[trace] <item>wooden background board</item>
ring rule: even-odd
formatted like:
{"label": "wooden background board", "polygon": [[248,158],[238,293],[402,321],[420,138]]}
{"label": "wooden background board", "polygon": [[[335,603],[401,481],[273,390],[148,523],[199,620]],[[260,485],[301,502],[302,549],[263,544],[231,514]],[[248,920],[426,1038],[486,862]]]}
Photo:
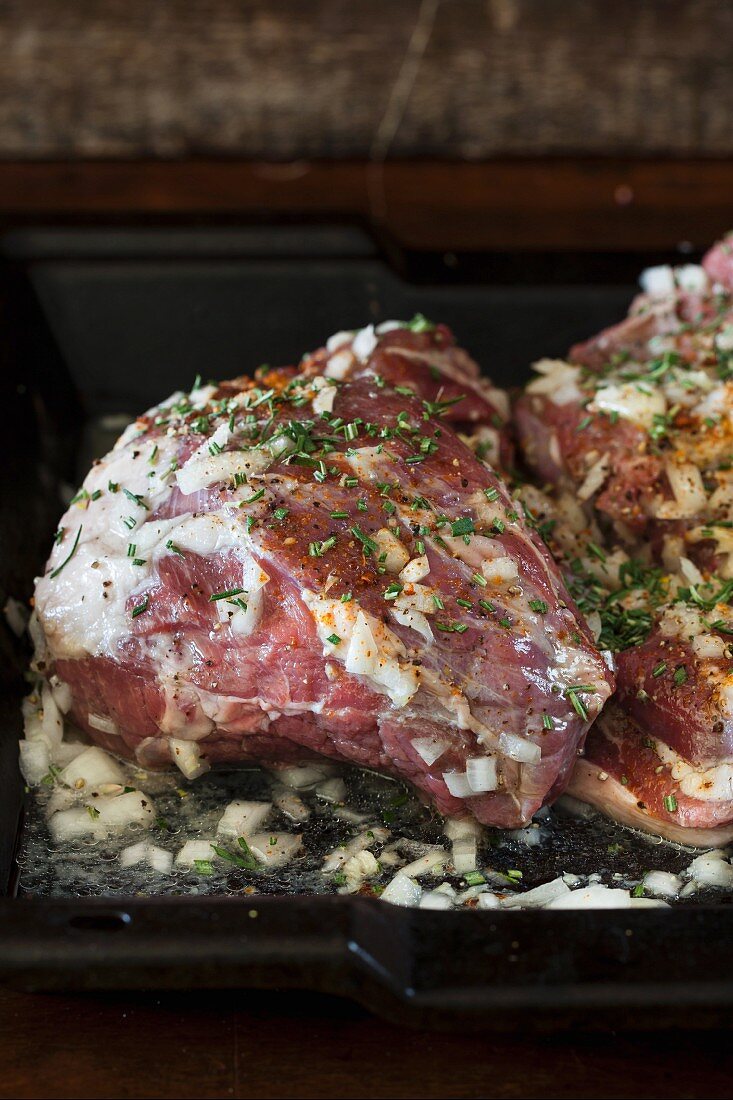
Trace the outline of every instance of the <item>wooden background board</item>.
{"label": "wooden background board", "polygon": [[723,156],[733,153],[733,4],[725,0],[306,0],[15,0],[0,0],[0,158],[52,158],[224,156],[251,158],[434,156],[479,160],[494,156],[563,154]]}

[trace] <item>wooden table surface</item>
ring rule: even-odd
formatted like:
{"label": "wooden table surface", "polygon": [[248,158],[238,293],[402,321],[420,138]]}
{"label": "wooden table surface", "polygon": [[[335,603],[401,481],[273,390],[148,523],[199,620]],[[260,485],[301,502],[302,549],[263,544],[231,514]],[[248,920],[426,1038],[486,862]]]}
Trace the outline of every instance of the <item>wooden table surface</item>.
{"label": "wooden table surface", "polygon": [[733,1052],[729,1034],[696,1032],[572,1034],[530,1037],[485,1033],[459,1034],[405,1030],[380,1021],[344,1001],[305,994],[249,992],[234,994],[137,994],[68,996],[27,994],[0,990],[0,1097],[153,1097],[494,1097],[729,1098],[733,1091]]}

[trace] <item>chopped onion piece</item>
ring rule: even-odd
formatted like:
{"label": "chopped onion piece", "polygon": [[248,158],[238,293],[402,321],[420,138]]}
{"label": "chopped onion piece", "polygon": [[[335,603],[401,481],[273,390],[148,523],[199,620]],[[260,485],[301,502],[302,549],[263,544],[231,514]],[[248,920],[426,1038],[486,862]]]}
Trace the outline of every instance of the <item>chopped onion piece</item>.
{"label": "chopped onion piece", "polygon": [[172,760],[187,779],[194,779],[209,770],[210,766],[202,757],[200,745],[196,742],[177,738],[169,738],[169,743]]}
{"label": "chopped onion piece", "polygon": [[464,874],[476,870],[477,862],[477,842],[475,837],[465,837],[453,841],[452,848],[452,863],[457,874]]}
{"label": "chopped onion piece", "polygon": [[733,887],[733,866],[723,858],[721,853],[716,851],[704,854],[695,858],[687,869],[687,874],[700,885],[727,888]]}
{"label": "chopped onion piece", "polygon": [[401,868],[401,873],[411,878],[426,874],[439,874],[443,869],[448,860],[448,856],[445,850],[436,846],[429,850],[412,862],[406,865]]}
{"label": "chopped onion piece", "polygon": [[363,881],[378,874],[380,870],[380,866],[373,854],[367,850],[362,851],[350,857],[343,866],[343,873],[346,879],[346,886],[350,893],[358,890]]}
{"label": "chopped onion piece", "polygon": [[465,798],[470,797],[476,793],[470,785],[467,776],[465,772],[454,771],[443,772],[443,779],[451,795],[458,798]]}
{"label": "chopped onion piece", "polygon": [[483,832],[483,828],[474,818],[464,817],[445,817],[443,830],[446,837],[451,840],[461,839],[467,837],[472,837],[479,838]]}
{"label": "chopped onion piece", "polygon": [[542,842],[543,836],[542,831],[538,825],[534,824],[530,824],[523,828],[509,831],[506,835],[511,839],[528,847],[538,846]]}
{"label": "chopped onion piece", "polygon": [[149,864],[152,869],[160,873],[166,874],[171,872],[173,865],[173,854],[158,846],[148,845],[147,858]]}
{"label": "chopped onion piece", "polygon": [[106,716],[89,712],[87,718],[88,723],[92,728],[116,736],[120,734],[117,726],[111,719]]}
{"label": "chopped onion piece", "polygon": [[520,894],[508,896],[501,903],[503,908],[542,908],[559,899],[567,897],[571,892],[561,876],[555,879]]}
{"label": "chopped onion piece", "polygon": [[409,907],[417,905],[422,897],[422,887],[400,870],[386,887],[380,896],[381,900],[391,904]]}
{"label": "chopped onion piece", "polygon": [[240,836],[247,837],[260,828],[272,809],[272,804],[268,802],[233,800],[226,807],[217,827],[217,835],[235,838]]}
{"label": "chopped onion piece", "polygon": [[318,798],[331,803],[339,803],[344,802],[347,793],[344,781],[339,777],[333,777],[319,784],[315,789],[315,793]]}
{"label": "chopped onion piece", "polygon": [[529,740],[516,734],[504,732],[499,736],[499,749],[506,756],[515,761],[529,763],[538,763],[541,758],[541,747]]}
{"label": "chopped onion piece", "polygon": [[570,909],[593,908],[601,909],[620,908],[631,908],[631,898],[629,890],[621,889],[612,889],[604,885],[597,883],[584,888],[572,890],[555,898],[546,905],[546,909]]}
{"label": "chopped onion piece", "polygon": [[466,777],[471,793],[482,793],[496,790],[498,786],[497,762],[495,757],[484,756],[466,759]]}
{"label": "chopped onion piece", "polygon": [[366,362],[378,344],[378,339],[375,333],[374,325],[370,324],[357,332],[352,341],[352,348],[353,354],[363,362]]}
{"label": "chopped onion piece", "polygon": [[50,745],[59,744],[63,738],[63,719],[49,685],[45,683],[42,690],[42,725],[43,733]]}
{"label": "chopped onion piece", "polygon": [[436,890],[423,893],[419,901],[419,908],[423,909],[438,910],[450,910],[454,908],[454,904],[451,898],[446,894]]}
{"label": "chopped onion piece", "polygon": [[94,788],[106,783],[125,784],[125,774],[123,770],[111,756],[99,747],[93,746],[84,750],[62,770],[59,777],[60,781],[66,785],[75,789]]}
{"label": "chopped onion piece", "polygon": [[272,792],[274,805],[277,809],[292,821],[299,823],[306,821],[310,816],[311,810],[294,791],[284,786],[274,788]]}
{"label": "chopped onion piece", "polygon": [[478,895],[478,908],[483,909],[490,909],[495,910],[501,908],[501,901],[495,894],[488,892],[483,892]]}
{"label": "chopped onion piece", "polygon": [[422,738],[414,738],[411,742],[412,746],[423,761],[429,766],[436,762],[445,752],[449,745],[448,741],[443,741],[435,737],[426,737]]}
{"label": "chopped onion piece", "polygon": [[644,876],[643,883],[645,889],[649,892],[663,897],[672,898],[678,896],[683,886],[682,880],[676,875],[669,872],[661,871],[651,871]]}
{"label": "chopped onion piece", "polygon": [[212,846],[214,842],[207,839],[187,840],[176,856],[175,861],[175,865],[183,867],[192,867],[196,862],[201,861],[210,860],[214,854]]}
{"label": "chopped onion piece", "polygon": [[319,763],[318,765],[289,766],[273,769],[273,774],[286,786],[299,790],[310,789],[334,772],[333,766]]}
{"label": "chopped onion piece", "polygon": [[122,867],[131,867],[147,861],[148,845],[146,841],[142,841],[125,848],[120,852],[119,859]]}
{"label": "chopped onion piece", "polygon": [[123,831],[131,825],[137,825],[150,829],[155,819],[155,808],[151,799],[142,792],[136,790],[112,796],[104,796],[92,799],[92,805],[99,813],[96,823],[105,834]]}
{"label": "chopped onion piece", "polygon": [[254,834],[249,840],[250,849],[255,857],[268,868],[275,868],[281,866],[290,861],[302,845],[302,836],[281,832],[275,833],[264,833]]}
{"label": "chopped onion piece", "polygon": [[669,265],[659,265],[648,267],[642,271],[639,281],[644,292],[652,297],[663,297],[675,293],[675,280],[673,268]]}
{"label": "chopped onion piece", "polygon": [[28,786],[33,787],[41,783],[49,772],[50,762],[49,749],[47,743],[42,740],[28,741],[23,739],[19,742],[20,762],[20,770]]}
{"label": "chopped onion piece", "polygon": [[383,843],[389,836],[389,830],[382,827],[375,828],[363,831],[347,843],[328,854],[325,859],[322,870],[324,874],[331,873],[340,869],[347,861],[351,857],[379,843]]}
{"label": "chopped onion piece", "polygon": [[426,577],[430,571],[429,561],[427,555],[421,555],[410,560],[402,569],[399,575],[400,580],[405,583],[415,583],[420,581]]}

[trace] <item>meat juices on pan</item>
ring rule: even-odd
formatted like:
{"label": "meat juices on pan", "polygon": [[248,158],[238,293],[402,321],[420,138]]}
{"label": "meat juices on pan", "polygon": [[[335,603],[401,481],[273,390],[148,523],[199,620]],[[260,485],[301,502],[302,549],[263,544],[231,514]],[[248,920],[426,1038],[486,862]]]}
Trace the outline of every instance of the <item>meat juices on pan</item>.
{"label": "meat juices on pan", "polygon": [[491,387],[445,326],[387,324],[337,336],[300,366],[177,394],[129,427],[111,453],[95,465],[61,523],[63,534],[36,589],[36,609],[46,648],[39,658],[44,670],[71,687],[73,719],[102,747],[155,768],[176,762],[191,776],[218,762],[302,760],[313,754],[375,768],[411,782],[443,813],[471,812],[482,822],[514,828],[563,789],[589,726],[612,690],[612,679],[544,546],[517,510],[503,483],[470,447],[497,461],[509,455],[506,397]]}
{"label": "meat juices on pan", "polygon": [[633,301],[629,318],[570,351],[568,363],[540,363],[541,377],[530,385],[518,403],[515,416],[522,453],[532,469],[553,487],[558,502],[571,494],[584,510],[585,531],[577,522],[571,554],[566,524],[555,531],[572,576],[571,587],[584,611],[600,611],[601,645],[618,650],[618,696],[588,737],[585,759],[577,768],[570,790],[621,820],[687,843],[716,844],[733,837],[733,544],[733,249],[724,241],[707,253],[702,266],[650,269],[643,280],[646,292]]}

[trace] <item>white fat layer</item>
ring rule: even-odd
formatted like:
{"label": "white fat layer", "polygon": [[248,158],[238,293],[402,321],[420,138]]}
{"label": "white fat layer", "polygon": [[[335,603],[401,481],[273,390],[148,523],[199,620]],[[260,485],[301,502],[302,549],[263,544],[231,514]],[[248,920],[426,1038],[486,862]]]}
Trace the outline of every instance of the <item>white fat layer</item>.
{"label": "white fat layer", "polygon": [[255,448],[211,454],[206,446],[193,454],[176,474],[176,479],[179,489],[185,494],[190,494],[218,483],[233,480],[237,474],[243,475],[247,478],[264,471],[272,464],[273,456],[269,448]]}
{"label": "white fat layer", "polygon": [[[122,506],[119,492],[100,497],[83,514],[83,530],[75,553],[57,577],[44,576],[37,585],[36,606],[49,646],[55,658],[109,655],[130,632],[131,618],[127,606],[132,597],[136,603],[143,599],[159,559],[180,552],[208,556],[230,550],[242,560],[242,600],[247,603],[247,610],[225,601],[217,609],[223,622],[227,622],[234,632],[244,636],[254,629],[261,613],[263,588],[268,579],[251,556],[251,540],[235,507],[225,507],[216,512],[180,515],[174,519],[146,521],[144,509],[135,527],[121,536],[108,523],[111,509],[134,507],[126,497]],[[126,468],[115,470],[121,484],[126,486],[133,482],[134,461],[129,455]],[[134,558],[127,553],[130,545],[135,547]],[[136,566],[133,560],[143,560],[143,566]],[[56,551],[51,563],[56,564]]]}

